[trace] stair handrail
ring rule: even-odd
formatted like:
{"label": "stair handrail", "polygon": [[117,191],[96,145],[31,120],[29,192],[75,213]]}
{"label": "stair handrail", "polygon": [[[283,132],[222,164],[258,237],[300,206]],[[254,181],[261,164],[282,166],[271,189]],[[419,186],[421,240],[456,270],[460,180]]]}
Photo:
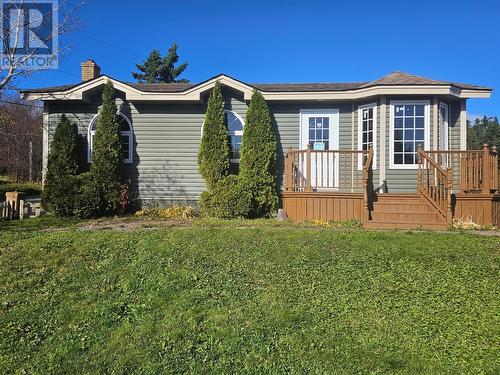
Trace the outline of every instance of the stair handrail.
{"label": "stair handrail", "polygon": [[453,178],[451,168],[444,169],[436,162],[423,150],[421,145],[418,145],[417,155],[418,157],[418,192],[421,197],[430,203],[449,224],[452,220],[451,199],[452,184]]}
{"label": "stair handrail", "polygon": [[369,187],[372,167],[374,154],[373,148],[370,146],[368,150],[367,156],[365,162],[363,166],[363,183],[364,205],[364,215],[363,220],[366,224],[370,219],[370,213],[371,209],[370,205],[371,191],[369,194]]}

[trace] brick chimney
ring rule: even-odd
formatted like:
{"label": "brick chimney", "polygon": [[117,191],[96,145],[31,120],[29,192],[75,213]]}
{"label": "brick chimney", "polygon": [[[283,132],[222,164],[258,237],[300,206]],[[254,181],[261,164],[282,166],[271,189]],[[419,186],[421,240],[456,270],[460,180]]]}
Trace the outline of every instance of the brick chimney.
{"label": "brick chimney", "polygon": [[81,63],[82,81],[85,81],[93,79],[100,75],[100,67],[92,60],[90,59]]}

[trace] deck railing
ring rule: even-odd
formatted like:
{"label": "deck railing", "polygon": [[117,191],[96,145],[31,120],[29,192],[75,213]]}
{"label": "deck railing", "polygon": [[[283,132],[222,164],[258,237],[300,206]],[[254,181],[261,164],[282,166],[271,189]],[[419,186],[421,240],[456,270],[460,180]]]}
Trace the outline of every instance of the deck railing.
{"label": "deck railing", "polygon": [[319,192],[323,191],[352,192],[362,193],[364,190],[364,168],[369,152],[370,151],[344,150],[314,150],[308,145],[307,150],[295,150],[289,149],[286,155],[285,162],[285,192]]}
{"label": "deck railing", "polygon": [[495,146],[490,150],[487,145],[484,145],[482,150],[474,150],[460,151],[456,150],[448,151],[425,151],[431,160],[443,169],[452,169],[452,188],[453,192],[476,193],[480,192],[486,194],[494,193],[498,191],[498,180],[499,176],[498,171],[498,153]]}
{"label": "deck railing", "polygon": [[418,158],[418,191],[419,195],[435,207],[441,216],[449,222],[452,218],[451,207],[451,200],[452,182],[453,180],[451,168],[444,169],[425,152],[420,145],[417,152]]}

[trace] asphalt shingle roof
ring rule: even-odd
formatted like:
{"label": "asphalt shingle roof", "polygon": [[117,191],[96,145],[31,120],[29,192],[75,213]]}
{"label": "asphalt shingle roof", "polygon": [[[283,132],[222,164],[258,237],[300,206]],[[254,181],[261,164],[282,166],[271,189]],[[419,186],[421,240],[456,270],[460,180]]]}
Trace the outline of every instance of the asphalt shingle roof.
{"label": "asphalt shingle roof", "polygon": [[[383,77],[373,81],[365,82],[339,83],[254,83],[256,84],[249,83],[248,85],[265,92],[310,92],[333,91],[344,91],[378,86],[425,85],[441,86],[444,85],[452,85],[462,89],[491,89],[487,87],[446,81],[430,79],[401,72],[393,72]],[[148,92],[162,92],[169,93],[182,92],[198,85],[191,83],[157,83],[153,84],[137,83],[129,83],[125,83],[141,91]],[[20,90],[24,93],[50,93],[68,90],[81,84],[82,82],[60,86]]]}

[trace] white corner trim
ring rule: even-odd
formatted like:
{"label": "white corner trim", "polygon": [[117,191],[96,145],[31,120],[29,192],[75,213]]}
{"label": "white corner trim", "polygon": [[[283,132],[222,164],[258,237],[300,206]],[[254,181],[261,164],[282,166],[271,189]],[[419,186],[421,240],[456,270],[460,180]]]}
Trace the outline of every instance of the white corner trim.
{"label": "white corner trim", "polygon": [[460,146],[461,150],[466,150],[467,148],[467,118],[466,101],[464,98],[460,103]]}
{"label": "white corner trim", "polygon": [[383,186],[382,185],[386,179],[386,146],[387,124],[387,100],[385,96],[380,97],[380,134],[379,139],[380,137],[379,152],[379,186]]}
{"label": "white corner trim", "polygon": [[430,143],[430,100],[391,100],[389,107],[390,112],[389,141],[389,165],[390,169],[409,170],[413,170],[418,169],[418,164],[394,164],[394,106],[400,104],[425,104],[424,115],[424,144],[423,146],[424,150],[428,150]]}
{"label": "white corner trim", "polygon": [[[372,169],[377,170],[377,139],[378,135],[377,128],[378,124],[377,117],[377,102],[362,105],[358,105],[357,114],[358,112],[358,132],[357,136],[358,142],[358,150],[362,150],[362,135],[363,131],[362,118],[361,114],[363,109],[373,108],[373,149],[374,153],[373,160]],[[361,157],[358,162],[358,170],[362,170],[363,168]]]}

